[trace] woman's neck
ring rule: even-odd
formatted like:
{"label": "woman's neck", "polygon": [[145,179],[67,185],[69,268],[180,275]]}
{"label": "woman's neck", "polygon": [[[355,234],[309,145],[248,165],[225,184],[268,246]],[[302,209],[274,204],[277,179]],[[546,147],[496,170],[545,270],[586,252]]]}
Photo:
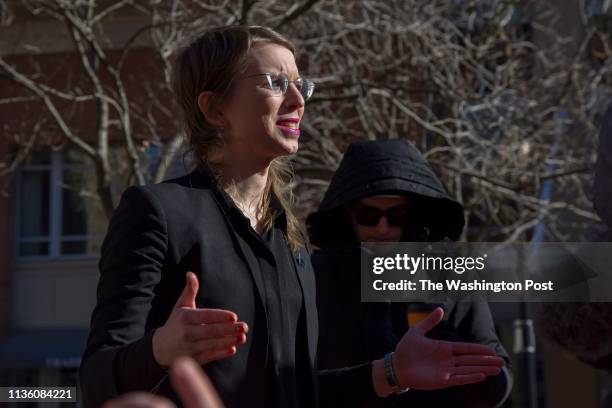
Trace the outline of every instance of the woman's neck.
{"label": "woman's neck", "polygon": [[240,166],[235,165],[238,161],[233,161],[231,165],[222,166],[220,184],[232,198],[241,211],[249,218],[252,227],[260,234],[263,232],[261,205],[266,186],[269,169],[269,163],[265,166],[252,166],[248,167],[244,165]]}

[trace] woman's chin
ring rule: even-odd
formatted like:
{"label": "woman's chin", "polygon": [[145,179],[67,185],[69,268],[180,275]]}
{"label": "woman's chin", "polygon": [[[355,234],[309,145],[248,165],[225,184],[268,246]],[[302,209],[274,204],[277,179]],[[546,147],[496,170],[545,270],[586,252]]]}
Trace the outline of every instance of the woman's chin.
{"label": "woman's chin", "polygon": [[299,149],[299,145],[296,140],[296,142],[294,144],[287,149],[287,155],[292,155],[297,153]]}
{"label": "woman's chin", "polygon": [[276,152],[278,156],[287,156],[295,154],[298,152],[299,146],[299,145],[296,139],[295,141],[283,141],[282,143],[278,143],[277,147]]}

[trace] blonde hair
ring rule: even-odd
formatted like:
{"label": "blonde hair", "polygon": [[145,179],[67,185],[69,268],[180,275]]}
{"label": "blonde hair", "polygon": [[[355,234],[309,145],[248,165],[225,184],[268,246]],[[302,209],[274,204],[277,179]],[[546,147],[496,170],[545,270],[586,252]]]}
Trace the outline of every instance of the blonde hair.
{"label": "blonde hair", "polygon": [[[198,96],[205,91],[210,91],[209,106],[220,103],[224,97],[230,94],[234,78],[246,69],[248,53],[255,45],[265,43],[277,44],[288,49],[295,55],[296,51],[295,46],[282,35],[266,27],[234,25],[210,29],[192,39],[188,44],[180,49],[175,60],[173,83],[174,91],[182,111],[183,121],[187,137],[196,166],[208,168],[215,174],[215,166],[210,160],[211,151],[224,145],[223,134],[215,126],[206,120],[198,105]],[[267,181],[258,213],[262,215],[262,224],[268,229],[281,210],[273,203],[275,197],[285,213],[287,220],[287,236],[290,247],[295,251],[300,247],[302,240],[299,221],[292,210],[294,199],[290,186],[293,176],[293,172],[286,158],[273,159],[270,165]]]}

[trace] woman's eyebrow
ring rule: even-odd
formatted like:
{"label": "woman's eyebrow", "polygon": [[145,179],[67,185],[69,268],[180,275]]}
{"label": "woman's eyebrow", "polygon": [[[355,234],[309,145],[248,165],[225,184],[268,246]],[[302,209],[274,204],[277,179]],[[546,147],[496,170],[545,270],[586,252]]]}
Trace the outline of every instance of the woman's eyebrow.
{"label": "woman's eyebrow", "polygon": [[300,77],[299,71],[295,71],[290,69],[288,70],[283,67],[281,67],[280,70],[276,69],[278,70],[272,73],[274,73],[279,74],[277,73],[282,73],[286,75],[291,81]]}

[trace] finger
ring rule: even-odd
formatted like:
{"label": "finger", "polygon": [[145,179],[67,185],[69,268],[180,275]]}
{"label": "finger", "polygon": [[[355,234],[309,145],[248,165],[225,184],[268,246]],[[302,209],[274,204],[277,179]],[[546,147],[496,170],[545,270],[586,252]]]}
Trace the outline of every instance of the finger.
{"label": "finger", "polygon": [[196,361],[201,364],[204,365],[211,362],[215,361],[220,360],[234,356],[236,354],[237,350],[235,346],[232,346],[228,348],[215,351],[208,351],[200,354],[196,356]]}
{"label": "finger", "polygon": [[187,272],[186,277],[186,283],[182,293],[181,294],[175,305],[175,308],[185,307],[190,308],[195,308],[196,306],[195,300],[199,289],[199,284],[198,280],[196,276],[193,272]]}
{"label": "finger", "polygon": [[184,322],[192,324],[211,324],[220,323],[237,322],[237,315],[232,311],[220,309],[211,309],[205,308],[203,309],[184,309],[183,311],[182,318]]}
{"label": "finger", "polygon": [[243,322],[237,322],[235,323],[219,323],[209,324],[191,325],[186,328],[186,335],[188,339],[198,340],[205,339],[222,337],[230,335],[246,334],[248,331],[248,326]]}
{"label": "finger", "polygon": [[115,398],[105,403],[101,408],[176,408],[175,404],[168,399],[144,392],[133,392],[131,393],[125,394]]}
{"label": "finger", "polygon": [[473,374],[459,375],[453,376],[448,380],[447,384],[449,387],[456,386],[471,384],[481,382],[486,379],[486,375],[481,373],[479,374]]}
{"label": "finger", "polygon": [[438,307],[433,311],[426,317],[420,322],[414,326],[414,329],[423,334],[425,334],[438,324],[439,324],[442,319],[444,315],[443,308]]}
{"label": "finger", "polygon": [[231,347],[240,345],[246,343],[246,336],[243,334],[237,334],[239,335],[226,336],[218,338],[207,339],[196,342],[191,345],[191,350],[192,354],[199,355],[203,353],[209,352],[210,353],[222,350],[226,350]]}
{"label": "finger", "polygon": [[494,349],[490,347],[484,345],[472,343],[449,342],[447,343],[451,345],[453,354],[458,355],[466,354],[481,355],[485,355],[496,356],[496,353]]}
{"label": "finger", "polygon": [[487,376],[491,376],[498,375],[501,370],[499,367],[493,366],[461,366],[459,367],[455,367],[452,371],[454,376],[455,375],[477,374],[481,373]]}
{"label": "finger", "polygon": [[483,355],[460,355],[454,357],[455,365],[458,366],[462,366],[466,365],[470,366],[496,366],[501,367],[505,365],[505,362],[503,358],[497,356]]}
{"label": "finger", "polygon": [[170,379],[175,389],[185,408],[222,408],[223,406],[213,386],[208,378],[201,369],[192,359],[186,358],[180,358],[171,366]]}

